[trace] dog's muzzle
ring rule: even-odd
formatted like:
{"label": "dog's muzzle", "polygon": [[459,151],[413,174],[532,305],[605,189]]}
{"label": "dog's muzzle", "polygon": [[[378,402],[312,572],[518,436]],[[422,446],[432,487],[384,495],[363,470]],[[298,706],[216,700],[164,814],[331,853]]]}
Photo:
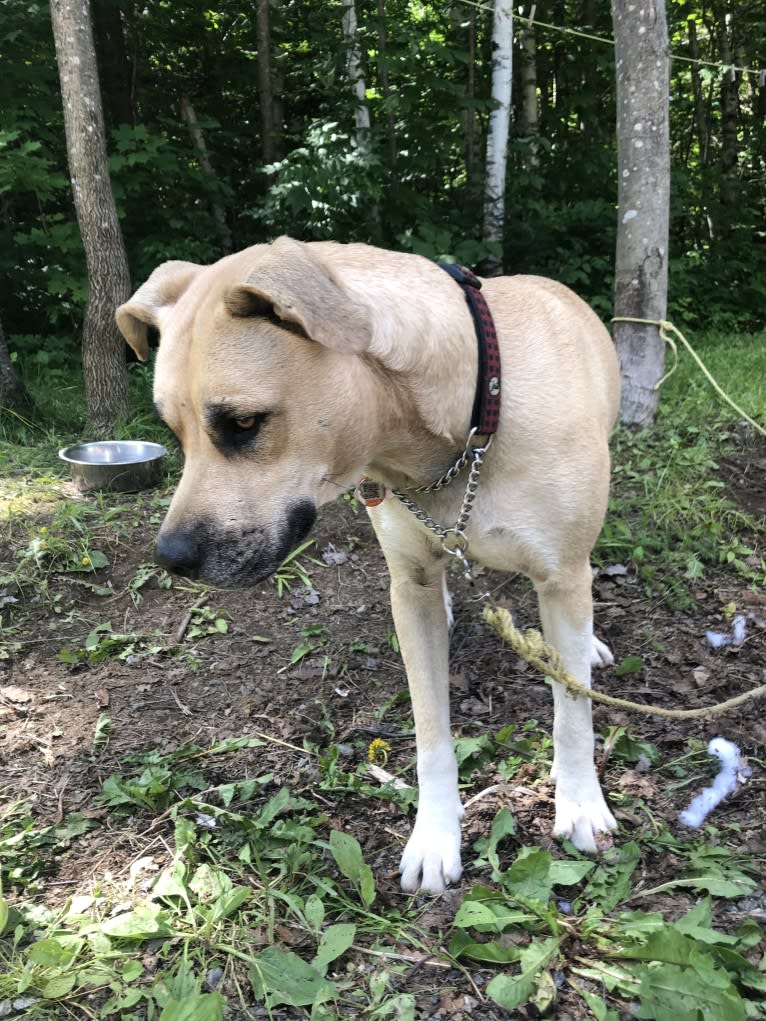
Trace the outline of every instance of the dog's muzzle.
{"label": "dog's muzzle", "polygon": [[290,506],[276,528],[265,529],[259,525],[245,524],[235,532],[220,530],[210,521],[199,521],[190,526],[171,528],[164,526],[160,529],[155,548],[156,559],[163,567],[180,576],[199,579],[222,587],[234,587],[251,585],[271,575],[296,545],[308,534],[316,519],[316,507],[311,501],[301,501]]}

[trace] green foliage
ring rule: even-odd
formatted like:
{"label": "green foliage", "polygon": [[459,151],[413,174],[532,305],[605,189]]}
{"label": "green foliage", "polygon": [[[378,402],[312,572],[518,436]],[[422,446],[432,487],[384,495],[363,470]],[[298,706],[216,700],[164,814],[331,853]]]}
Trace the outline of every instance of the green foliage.
{"label": "green foliage", "polygon": [[[602,535],[596,548],[596,560],[602,563],[622,563],[635,572],[646,588],[679,608],[689,604],[695,580],[713,570],[728,569],[745,581],[762,585],[766,576],[766,563],[756,539],[759,523],[728,494],[722,463],[738,438],[732,412],[717,397],[692,360],[682,352],[679,368],[666,385],[655,429],[635,432],[618,428],[613,439],[612,497]],[[707,334],[693,340],[701,357],[718,381],[756,421],[766,421],[766,386],[762,369],[763,345],[759,337]]]}
{"label": "green foliage", "polygon": [[[112,179],[135,280],[143,279],[156,264],[170,257],[208,263],[223,253],[223,235],[213,207],[223,210],[236,248],[287,232],[309,239],[364,240],[475,265],[489,254],[481,239],[483,166],[491,73],[491,20],[488,11],[395,1],[386,5],[384,26],[374,5],[356,3],[371,131],[365,146],[354,135],[354,101],[349,87],[339,5],[311,4],[271,6],[272,59],[277,110],[274,163],[264,163],[255,74],[257,58],[250,19],[229,2],[209,11],[193,5],[180,13],[161,3],[121,7],[135,112],[128,122],[111,106],[111,84],[124,70],[106,60],[102,69]],[[695,95],[720,96],[726,84],[722,39],[726,36],[737,63],[758,67],[759,14],[751,5],[723,28],[726,10],[717,3],[707,13],[676,3],[668,7],[672,52],[690,55],[690,22],[696,26],[699,65],[681,60],[672,63],[672,194],[670,312],[686,324],[752,329],[763,325],[764,292],[763,195],[759,162],[765,135],[756,90],[739,71],[736,119],[723,130],[724,104],[710,98],[695,106]],[[501,256],[510,271],[549,274],[576,288],[606,317],[611,311],[616,192],[613,53],[606,44],[556,29],[582,26],[582,11],[564,8],[536,33],[539,123],[527,126],[518,79],[515,84],[506,199],[507,227]],[[20,358],[15,336],[77,331],[86,291],[86,273],[69,189],[55,58],[47,7],[22,0],[5,0],[0,38],[5,72],[0,87],[0,200],[3,206],[0,251],[0,316]],[[212,169],[206,169],[179,112],[181,97],[192,99]],[[612,29],[607,6],[592,10],[589,33],[608,40]]]}
{"label": "green foliage", "polygon": [[[174,750],[156,749],[125,759],[103,784],[102,805],[112,827],[127,815],[164,833],[171,849],[158,871],[155,858],[137,857],[122,877],[94,876],[87,893],[78,893],[57,910],[0,899],[0,1001],[27,1002],[33,1017],[76,1011],[84,1002],[101,1017],[210,1019],[260,1003],[270,1012],[285,1007],[328,1021],[350,1006],[372,1018],[415,1018],[416,997],[396,989],[397,957],[390,944],[468,968],[493,1002],[511,1013],[525,1008],[551,1015],[563,980],[597,1018],[614,1019],[626,1000],[635,1005],[635,1016],[660,1021],[672,1015],[697,1021],[703,997],[714,1017],[762,1018],[766,980],[756,961],[763,930],[752,918],[720,928],[717,898],[739,897],[756,891],[758,862],[747,853],[732,854],[731,842],[678,841],[668,834],[638,829],[633,839],[593,860],[577,854],[519,846],[515,818],[507,808],[499,809],[487,837],[478,840],[476,867],[486,880],[467,891],[452,921],[441,922],[439,933],[419,931],[420,901],[387,902],[378,912],[375,877],[356,837],[329,824],[326,807],[344,797],[365,798],[374,794],[366,778],[329,748],[321,752],[335,767],[301,789],[280,786],[271,772],[224,784],[215,779],[217,759],[264,746],[260,737],[221,740],[208,747],[185,744]],[[56,827],[38,827],[31,806],[18,803],[3,813],[0,836],[6,890],[28,886],[49,866],[48,858],[98,822],[72,815]],[[535,727],[520,733],[490,737],[498,763],[518,736],[544,769],[549,751]],[[636,883],[653,854],[672,854],[678,866],[664,885],[651,890]],[[669,913],[643,911],[641,903],[670,889],[677,897]],[[626,747],[638,742],[623,732]],[[106,991],[94,1002],[93,988]]]}

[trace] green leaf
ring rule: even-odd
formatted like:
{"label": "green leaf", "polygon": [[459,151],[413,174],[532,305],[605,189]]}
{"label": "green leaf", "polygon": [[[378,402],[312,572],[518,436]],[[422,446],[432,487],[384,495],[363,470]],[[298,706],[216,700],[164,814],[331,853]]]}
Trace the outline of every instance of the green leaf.
{"label": "green leaf", "polygon": [[329,926],[322,936],[314,959],[312,963],[321,974],[325,976],[328,965],[343,955],[353,944],[356,933],[356,925],[351,923],[338,923]]}
{"label": "green leaf", "polygon": [[621,661],[614,669],[614,675],[619,677],[626,676],[638,673],[643,669],[643,662],[640,656],[634,655],[630,655]]}
{"label": "green leaf", "polygon": [[490,997],[505,1010],[513,1011],[525,1004],[537,992],[539,976],[559,951],[560,941],[558,937],[552,937],[538,943],[534,943],[520,952],[521,972],[516,975],[505,974],[497,976],[488,984],[486,991]]}
{"label": "green leaf", "polygon": [[467,933],[461,931],[455,934],[449,944],[449,954],[455,958],[464,957],[472,960],[502,965],[519,961],[520,949],[515,945],[502,945],[496,941],[481,943],[474,942]]}
{"label": "green leaf", "polygon": [[225,1000],[217,991],[211,993],[194,993],[179,1000],[171,997],[166,1002],[159,1017],[159,1021],[223,1021]]}
{"label": "green leaf", "polygon": [[516,828],[515,820],[511,812],[506,808],[501,808],[497,813],[492,823],[487,850],[487,859],[494,870],[498,871],[500,867],[497,849],[500,842],[507,837],[515,834]]}
{"label": "green leaf", "polygon": [[461,928],[488,926],[495,929],[496,923],[496,916],[492,909],[485,903],[466,899],[461,904],[457,912],[453,923],[456,927]]}
{"label": "green leaf", "polygon": [[144,968],[142,963],[138,961],[130,960],[123,965],[120,977],[127,984],[131,984],[136,982],[143,972]]}
{"label": "green leaf", "polygon": [[2,891],[2,887],[1,876],[0,878],[0,937],[4,934],[9,918],[9,907]]}
{"label": "green leaf", "polygon": [[108,919],[101,923],[101,931],[114,938],[131,939],[144,939],[156,937],[175,935],[175,929],[168,923],[167,914],[159,905],[151,903],[139,904],[132,910]]}
{"label": "green leaf", "polygon": [[53,976],[43,983],[41,992],[44,997],[51,1000],[63,998],[71,992],[77,981],[78,975],[73,969],[65,973]]}
{"label": "green leaf", "polygon": [[582,986],[576,985],[578,991],[592,1012],[596,1021],[619,1021],[619,1016],[617,1012],[609,1009],[603,999]]}
{"label": "green leaf", "polygon": [[254,957],[249,973],[255,997],[264,1000],[269,1008],[282,1004],[298,1007],[325,1001],[335,996],[335,987],[314,968],[292,951],[288,951],[277,945],[272,945]]}
{"label": "green leaf", "polygon": [[360,843],[350,834],[335,830],[330,832],[329,846],[334,859],[341,873],[355,885],[365,906],[370,906],[375,897],[375,887],[371,869],[364,863]]}
{"label": "green leaf", "polygon": [[711,968],[698,969],[681,967],[671,964],[643,965],[638,972],[641,980],[638,998],[640,1006],[635,1016],[643,1019],[672,1018],[676,1021],[697,1021],[701,1016],[729,1021],[746,1021],[747,1013],[743,1002],[726,975]]}
{"label": "green leaf", "polygon": [[316,894],[312,894],[306,899],[304,911],[306,920],[310,928],[315,932],[321,930],[325,915],[324,903]]}
{"label": "green leaf", "polygon": [[550,853],[539,848],[531,847],[522,847],[516,860],[503,876],[503,884],[506,889],[527,899],[536,900],[544,904],[550,899],[553,884],[552,871],[552,857]]}
{"label": "green leaf", "polygon": [[549,878],[554,886],[567,886],[577,884],[589,873],[595,868],[595,861],[557,860],[550,863]]}

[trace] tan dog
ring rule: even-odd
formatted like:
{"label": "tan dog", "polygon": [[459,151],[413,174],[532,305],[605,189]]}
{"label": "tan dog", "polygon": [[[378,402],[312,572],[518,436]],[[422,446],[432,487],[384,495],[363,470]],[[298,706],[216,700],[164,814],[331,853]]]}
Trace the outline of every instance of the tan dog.
{"label": "tan dog", "polygon": [[[159,327],[161,338],[155,377],[156,407],[184,446],[184,473],[158,537],[158,555],[167,566],[225,586],[251,584],[269,575],[311,527],[318,507],[367,476],[403,491],[437,480],[466,447],[477,376],[477,339],[461,287],[429,260],[357,244],[301,243],[283,237],[203,267],[178,261],[163,264],[116,314],[121,331],[141,360],[148,357],[147,325]],[[505,381],[499,427],[486,457],[467,532],[469,557],[492,568],[524,572],[535,584],[545,634],[574,676],[589,684],[591,665],[611,661],[610,652],[593,636],[590,553],[603,522],[609,485],[608,437],[618,409],[619,376],[611,338],[592,311],[568,289],[545,278],[519,276],[487,279],[481,282],[499,337]],[[401,859],[402,887],[437,892],[460,878],[460,802],[450,728],[448,689],[448,603],[444,581],[447,556],[434,532],[393,496],[369,512],[390,569],[393,615],[408,677],[416,728],[419,804],[414,829]],[[595,773],[590,702],[568,696],[554,684],[554,763],[556,806],[554,833],[593,853],[600,836],[616,828]],[[456,519],[465,487],[463,476],[441,491],[417,496],[417,504],[435,521],[449,527]]]}

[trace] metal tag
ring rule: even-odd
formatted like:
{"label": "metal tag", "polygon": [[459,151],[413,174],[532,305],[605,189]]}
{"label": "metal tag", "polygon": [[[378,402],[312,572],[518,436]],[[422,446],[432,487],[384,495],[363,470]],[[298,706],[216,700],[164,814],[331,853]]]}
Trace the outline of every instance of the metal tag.
{"label": "metal tag", "polygon": [[387,494],[386,488],[383,484],[365,477],[360,480],[355,491],[355,497],[359,502],[368,507],[373,507],[377,506],[383,502]]}

